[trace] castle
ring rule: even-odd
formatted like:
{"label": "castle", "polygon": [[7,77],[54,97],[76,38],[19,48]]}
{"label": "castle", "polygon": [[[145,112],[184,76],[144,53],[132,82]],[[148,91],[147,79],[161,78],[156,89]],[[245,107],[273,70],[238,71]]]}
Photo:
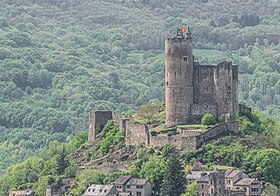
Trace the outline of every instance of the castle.
{"label": "castle", "polygon": [[[196,149],[212,139],[222,135],[238,131],[238,123],[233,119],[238,110],[238,66],[226,61],[220,63],[216,65],[201,65],[194,60],[192,45],[192,37],[189,27],[186,32],[178,30],[174,38],[167,38],[165,42],[165,78],[166,100],[166,116],[165,127],[175,129],[176,135],[151,135],[148,125],[137,123],[132,119],[128,119],[123,116],[114,114],[112,111],[100,111],[90,112],[89,121],[89,135],[88,139],[91,144],[96,138],[108,121],[114,119],[116,125],[122,129],[126,130],[126,145],[137,145],[141,144],[154,147],[161,147],[165,145],[174,145],[178,150],[189,149]],[[224,122],[220,123],[206,131],[196,127],[178,127],[178,125],[184,125],[195,124],[201,121],[202,116],[207,113],[211,114],[218,120],[223,114],[226,117]]]}
{"label": "castle", "polygon": [[185,34],[178,30],[176,37],[166,39],[165,44],[165,74],[166,96],[166,126],[171,127],[180,124],[187,124],[196,122],[200,122],[201,118],[205,113],[209,113],[218,119],[223,114],[230,114],[234,116],[238,110],[238,67],[229,62],[222,62],[217,65],[200,65],[199,62],[195,62],[194,59],[192,45],[192,37],[189,28],[186,34]]}

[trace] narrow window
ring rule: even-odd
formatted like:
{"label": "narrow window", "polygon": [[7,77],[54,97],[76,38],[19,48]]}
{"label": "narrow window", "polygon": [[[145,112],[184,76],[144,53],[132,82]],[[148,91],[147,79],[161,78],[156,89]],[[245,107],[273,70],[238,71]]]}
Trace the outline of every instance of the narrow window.
{"label": "narrow window", "polygon": [[184,62],[188,61],[188,57],[187,56],[183,56],[183,60]]}

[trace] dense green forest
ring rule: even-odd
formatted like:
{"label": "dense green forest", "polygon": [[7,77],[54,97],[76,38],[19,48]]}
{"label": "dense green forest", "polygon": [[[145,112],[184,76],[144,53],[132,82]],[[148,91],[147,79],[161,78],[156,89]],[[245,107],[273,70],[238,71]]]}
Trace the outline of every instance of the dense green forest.
{"label": "dense green forest", "polygon": [[[279,37],[280,5],[278,0],[223,0],[219,1],[209,0],[138,0],[105,0],[101,1],[75,0],[2,0],[0,4],[0,115],[0,173],[4,173],[8,166],[25,160],[29,157],[38,155],[54,141],[63,142],[70,142],[72,137],[79,131],[87,131],[88,111],[99,109],[111,109],[117,112],[130,114],[135,112],[139,106],[152,100],[164,100],[164,39],[179,27],[190,25],[192,32],[196,58],[202,63],[217,63],[223,60],[229,60],[239,65],[239,99],[268,116],[280,120],[280,50]],[[276,137],[270,137],[271,147],[276,148],[279,144]],[[276,136],[275,131],[268,134]]]}

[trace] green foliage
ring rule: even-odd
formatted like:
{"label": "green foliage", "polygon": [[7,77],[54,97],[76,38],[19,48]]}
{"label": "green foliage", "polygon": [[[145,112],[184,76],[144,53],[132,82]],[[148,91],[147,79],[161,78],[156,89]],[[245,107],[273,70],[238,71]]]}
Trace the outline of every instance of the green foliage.
{"label": "green foliage", "polygon": [[16,164],[12,166],[7,169],[6,173],[0,176],[0,191],[7,193],[11,188],[32,187],[35,191],[37,195],[45,195],[45,191],[47,186],[54,182],[57,178],[62,177],[74,177],[76,172],[77,166],[72,164],[73,160],[69,159],[69,155],[78,148],[84,144],[79,140],[80,144],[79,147],[77,142],[84,133],[78,133],[74,138],[67,143],[61,143],[56,141],[50,142],[48,150],[42,150],[38,156],[31,157],[21,163]]}
{"label": "green foliage", "polygon": [[197,194],[197,181],[193,181],[192,183],[187,186],[187,189],[185,193],[181,194],[181,196],[196,196]]}
{"label": "green foliage", "polygon": [[161,107],[161,105],[159,104],[152,103],[148,103],[146,104],[145,104],[141,106],[140,107],[136,114],[137,118],[138,118],[149,124],[151,124],[154,119],[155,121],[156,116],[159,114]]}
{"label": "green foliage", "polygon": [[206,125],[215,125],[217,123],[215,117],[211,114],[204,114],[201,120],[201,124]]}
{"label": "green foliage", "polygon": [[[113,146],[124,147],[125,145],[125,131],[123,130],[119,130],[119,127],[116,127],[111,124],[110,128],[109,126],[107,126],[105,127],[102,132],[107,132],[104,137],[100,146],[100,150],[103,155],[106,155],[109,151],[111,149],[115,147]],[[109,129],[108,131],[106,130]]]}
{"label": "green foliage", "polygon": [[183,169],[180,162],[178,158],[175,154],[173,154],[167,158],[167,162],[166,169],[163,176],[163,180],[162,182],[160,195],[165,196],[180,196],[184,190],[185,186],[185,178],[184,174]]}
{"label": "green foliage", "polygon": [[273,149],[262,149],[260,150],[255,150],[251,151],[249,155],[247,156],[245,160],[245,164],[251,172],[255,171],[259,172],[264,180],[273,184],[274,184],[279,187],[280,185],[279,179],[280,175],[279,167],[280,161],[280,151]]}

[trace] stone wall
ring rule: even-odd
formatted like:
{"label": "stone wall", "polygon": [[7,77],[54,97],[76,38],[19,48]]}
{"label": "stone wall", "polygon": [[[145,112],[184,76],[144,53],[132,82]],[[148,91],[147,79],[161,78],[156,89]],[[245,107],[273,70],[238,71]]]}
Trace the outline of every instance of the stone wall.
{"label": "stone wall", "polygon": [[211,128],[207,131],[201,134],[196,137],[196,143],[197,147],[199,147],[204,144],[213,139],[215,139],[220,136],[226,135],[232,132],[232,133],[236,133],[238,130],[238,122],[236,121],[230,121],[232,122],[227,122],[221,123]]}
{"label": "stone wall", "polygon": [[147,126],[144,124],[136,123],[138,122],[127,121],[126,124],[126,144],[127,146],[132,145],[138,145],[143,144],[148,146],[150,143],[150,134]]}
{"label": "stone wall", "polygon": [[150,141],[150,146],[154,147],[155,148],[160,148],[166,145],[171,145],[175,146],[177,150],[189,149],[193,150],[196,149],[196,138],[195,136],[191,137],[170,136],[169,136],[151,136]]}
{"label": "stone wall", "polygon": [[126,124],[126,146],[133,145],[138,145],[143,144],[147,146],[151,146],[155,148],[160,148],[166,145],[172,145],[176,147],[176,149],[181,150],[189,149],[194,150],[198,148],[202,145],[208,142],[221,136],[236,132],[238,129],[238,123],[235,121],[221,123],[211,128],[205,132],[194,131],[190,130],[179,130],[180,134],[172,136],[151,136],[147,126],[146,125],[128,121]]}
{"label": "stone wall", "polygon": [[201,121],[202,116],[207,113],[211,114],[215,117],[218,118],[217,113],[217,104],[213,103],[201,103],[199,104],[192,104],[191,107],[191,114],[193,121],[197,123]]}
{"label": "stone wall", "polygon": [[94,141],[96,137],[102,130],[108,121],[109,120],[113,119],[113,112],[111,111],[91,111],[89,115],[89,123],[88,138],[88,142],[90,143],[94,142]]}

